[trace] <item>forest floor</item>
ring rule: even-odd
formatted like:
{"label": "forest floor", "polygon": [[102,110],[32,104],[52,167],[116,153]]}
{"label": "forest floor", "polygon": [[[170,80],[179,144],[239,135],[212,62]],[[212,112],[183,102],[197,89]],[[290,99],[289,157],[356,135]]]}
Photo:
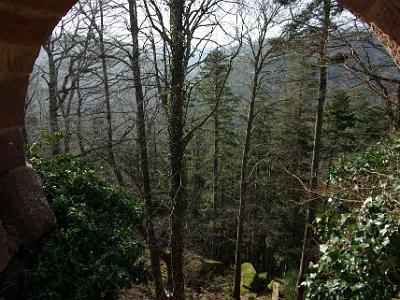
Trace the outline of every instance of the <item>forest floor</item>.
{"label": "forest floor", "polygon": [[[140,287],[134,287],[129,290],[123,291],[120,295],[119,300],[153,300],[154,298],[149,291],[147,287],[138,286]],[[200,293],[188,290],[185,297],[189,300],[230,300],[231,298],[226,293],[222,292],[217,292],[205,290]],[[271,300],[271,295],[256,296],[253,294],[250,294],[242,296],[241,300]]]}
{"label": "forest floor", "polygon": [[[234,269],[224,268],[224,270],[210,269],[210,266],[219,266],[220,263],[212,260],[207,260],[203,257],[190,252],[186,254],[184,270],[185,276],[187,283],[185,289],[186,299],[191,300],[231,300],[230,294],[233,289],[233,285]],[[151,300],[155,299],[153,286],[151,282],[147,284],[137,285],[132,287],[131,289],[120,291],[119,300]],[[248,292],[242,296],[241,300],[271,300],[271,293],[266,291],[262,294],[256,295],[257,294]],[[161,262],[161,266],[164,282],[167,282],[167,268],[164,262]],[[145,259],[148,260],[149,256],[145,256]],[[208,271],[204,272],[205,266]]]}

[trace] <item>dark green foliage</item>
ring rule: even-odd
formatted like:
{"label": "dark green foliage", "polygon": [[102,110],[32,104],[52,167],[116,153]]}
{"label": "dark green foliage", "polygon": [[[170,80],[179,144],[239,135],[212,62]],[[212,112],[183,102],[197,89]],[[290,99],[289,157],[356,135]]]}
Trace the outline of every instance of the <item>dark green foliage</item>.
{"label": "dark green foliage", "polygon": [[146,281],[148,277],[148,273],[139,259],[143,252],[143,245],[135,240],[133,236],[136,224],[143,222],[144,217],[140,205],[126,192],[120,188],[114,187],[102,179],[100,175],[83,160],[76,159],[67,154],[63,154],[46,159],[36,154],[31,158],[31,162],[41,177],[46,195],[58,221],[57,227],[42,243],[36,260],[26,276],[26,292],[29,299],[115,299],[117,289],[130,287],[134,283]]}
{"label": "dark green foliage", "polygon": [[287,300],[295,300],[295,292],[297,281],[298,274],[298,270],[294,269],[287,272],[283,280],[282,291],[283,294]]}
{"label": "dark green foliage", "polygon": [[213,275],[221,275],[224,273],[225,269],[225,267],[223,263],[221,262],[209,259],[205,259],[203,262],[203,267],[201,271],[203,275],[207,275],[211,273]]}
{"label": "dark green foliage", "polygon": [[271,278],[269,277],[267,273],[259,273],[261,274],[257,274],[251,286],[251,291],[256,293],[263,292],[267,289],[268,283],[269,283]]}
{"label": "dark green foliage", "polygon": [[399,175],[398,159],[400,154],[400,141],[397,137],[385,143],[381,143],[360,154],[349,157],[342,157],[331,173],[332,195],[327,206],[321,210],[316,220],[316,230],[321,241],[320,246],[321,257],[318,262],[312,266],[308,277],[304,284],[308,287],[307,299],[389,299],[397,294],[400,284],[400,277],[397,271],[400,265],[400,254],[398,250],[399,239],[398,232],[400,223],[397,200],[398,199]]}
{"label": "dark green foliage", "polygon": [[[188,191],[188,222],[189,226],[188,239],[198,246],[197,252],[204,256],[212,258],[227,264],[232,262],[235,241],[224,237],[236,235],[236,221],[235,217],[236,211],[236,180],[239,173],[240,162],[239,158],[240,152],[239,134],[237,131],[238,119],[236,110],[239,104],[239,98],[234,96],[227,78],[229,67],[229,58],[223,51],[216,49],[210,52],[200,67],[199,75],[197,79],[198,84],[193,91],[193,99],[190,111],[194,116],[195,120],[204,118],[205,114],[212,113],[210,118],[203,128],[196,131],[187,152],[188,162],[187,166],[189,178]],[[214,239],[214,246],[211,252],[210,242]],[[215,177],[215,188],[213,181]]]}
{"label": "dark green foliage", "polygon": [[326,152],[328,152],[330,157],[335,157],[340,154],[359,151],[379,139],[385,131],[389,131],[390,122],[384,114],[382,109],[373,105],[363,98],[368,98],[368,94],[363,95],[362,99],[351,94],[346,91],[340,89],[335,91],[329,100],[326,107],[324,135]]}
{"label": "dark green foliage", "polygon": [[390,299],[398,290],[400,281],[397,272],[399,265],[398,257],[394,256],[391,243],[392,239],[397,237],[400,221],[398,215],[391,213],[383,197],[368,198],[364,203],[361,209],[346,214],[342,214],[340,218],[336,216],[327,216],[317,219],[318,233],[324,237],[324,243],[320,245],[321,258],[318,263],[311,266],[309,275],[304,284],[308,287],[307,299],[333,300],[338,299]]}
{"label": "dark green foliage", "polygon": [[354,148],[355,139],[354,130],[356,119],[355,113],[351,106],[351,100],[345,91],[339,90],[336,91],[331,100],[327,103],[325,118],[326,118],[325,135],[326,143],[330,153],[336,155],[339,153],[348,152]]}

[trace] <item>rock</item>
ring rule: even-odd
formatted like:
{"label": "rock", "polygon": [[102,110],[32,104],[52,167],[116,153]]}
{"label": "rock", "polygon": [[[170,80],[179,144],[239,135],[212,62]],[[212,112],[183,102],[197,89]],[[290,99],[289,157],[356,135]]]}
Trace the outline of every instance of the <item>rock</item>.
{"label": "rock", "polygon": [[241,294],[243,294],[251,290],[252,286],[257,275],[256,271],[252,264],[250,263],[243,263],[241,266]]}
{"label": "rock", "polygon": [[7,239],[7,234],[2,224],[1,219],[0,220],[0,272],[5,269],[11,259],[11,254],[10,256],[9,249]]}
{"label": "rock", "polygon": [[45,198],[42,189],[39,178],[34,171],[31,166],[28,165],[11,170],[0,177],[0,273],[4,270],[10,261],[16,254],[20,248],[33,244],[39,239],[55,225],[56,219]]}
{"label": "rock", "polygon": [[269,284],[267,286],[268,290],[272,291],[273,289],[273,285],[275,281],[273,280],[271,280]]}
{"label": "rock", "polygon": [[272,299],[270,300],[279,300],[280,284],[279,282],[275,281],[274,280],[273,284]]}

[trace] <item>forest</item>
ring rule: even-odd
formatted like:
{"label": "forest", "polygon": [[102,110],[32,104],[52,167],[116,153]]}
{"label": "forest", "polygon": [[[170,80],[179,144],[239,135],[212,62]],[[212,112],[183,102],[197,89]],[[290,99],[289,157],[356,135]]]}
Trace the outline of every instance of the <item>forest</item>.
{"label": "forest", "polygon": [[26,97],[23,136],[28,161],[40,176],[46,197],[57,218],[57,226],[34,247],[25,250],[30,256],[17,287],[25,299],[154,299],[158,300],[211,299],[253,299],[382,300],[400,298],[400,134],[400,74],[397,65],[369,27],[333,0],[79,0],[43,45],[32,72]]}

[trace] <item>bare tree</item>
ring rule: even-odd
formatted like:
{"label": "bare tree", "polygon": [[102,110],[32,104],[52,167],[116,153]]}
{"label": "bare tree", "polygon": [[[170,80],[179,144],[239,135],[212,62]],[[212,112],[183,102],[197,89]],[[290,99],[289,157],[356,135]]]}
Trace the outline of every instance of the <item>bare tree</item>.
{"label": "bare tree", "polygon": [[338,40],[343,44],[340,44],[340,52],[337,53],[336,58],[351,75],[360,80],[363,87],[368,89],[379,98],[382,100],[384,112],[391,121],[391,129],[397,131],[400,129],[400,115],[399,88],[400,84],[399,69],[385,48],[374,35],[370,32],[368,28],[364,27],[353,20],[353,25],[351,31],[345,30],[339,33]]}
{"label": "bare tree", "polygon": [[166,300],[167,298],[164,289],[160,265],[160,252],[154,228],[153,219],[156,213],[156,209],[153,202],[149,167],[148,148],[145,115],[145,100],[142,83],[140,63],[139,40],[139,31],[137,5],[136,0],[128,0],[129,6],[130,28],[132,39],[132,67],[137,109],[137,137],[140,155],[141,182],[143,194],[142,195],[145,201],[146,209],[149,215],[149,218],[147,222],[147,234],[150,247],[150,255],[156,298],[158,300]]}

